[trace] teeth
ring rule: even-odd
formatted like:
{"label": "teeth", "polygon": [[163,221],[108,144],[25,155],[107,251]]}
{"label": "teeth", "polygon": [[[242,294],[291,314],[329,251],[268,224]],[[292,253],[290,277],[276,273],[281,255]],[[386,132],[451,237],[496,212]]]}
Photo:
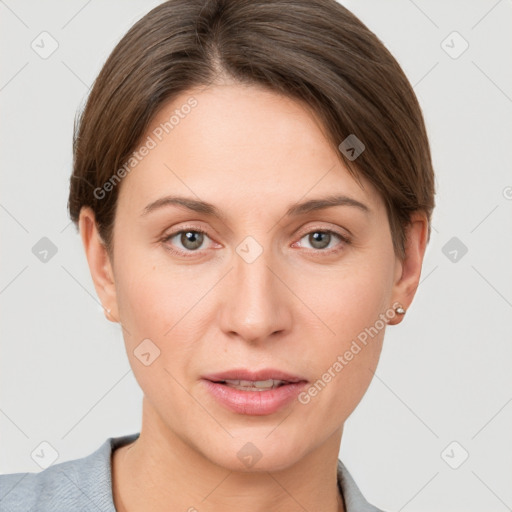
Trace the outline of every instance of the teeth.
{"label": "teeth", "polygon": [[249,391],[260,391],[272,389],[277,387],[286,381],[269,379],[262,381],[235,380],[227,380],[223,382],[228,386],[238,389]]}

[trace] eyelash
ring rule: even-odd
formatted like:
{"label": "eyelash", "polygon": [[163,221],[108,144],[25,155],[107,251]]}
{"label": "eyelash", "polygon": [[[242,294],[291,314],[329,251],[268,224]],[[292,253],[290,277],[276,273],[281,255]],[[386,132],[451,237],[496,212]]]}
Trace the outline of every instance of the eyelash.
{"label": "eyelash", "polygon": [[[334,230],[326,229],[314,228],[300,235],[299,241],[306,236],[313,233],[331,234],[339,238],[341,242],[347,245],[351,244],[351,239],[344,235]],[[171,239],[180,234],[188,232],[200,233],[204,235],[208,236],[208,233],[202,229],[192,226],[190,227],[186,227],[169,234],[162,238],[161,242],[166,244]],[[167,245],[165,249],[176,255],[184,257],[193,257],[199,253],[200,254],[202,250],[190,251],[185,251],[177,250]],[[332,249],[305,249],[309,252],[319,256],[323,256],[327,254],[334,254],[339,252],[343,249],[339,248],[335,249],[331,248]]]}

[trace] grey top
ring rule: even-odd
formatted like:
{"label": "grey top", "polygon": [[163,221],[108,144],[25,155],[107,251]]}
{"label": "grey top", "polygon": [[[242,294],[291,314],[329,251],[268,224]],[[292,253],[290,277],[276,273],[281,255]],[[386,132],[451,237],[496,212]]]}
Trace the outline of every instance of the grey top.
{"label": "grey top", "polygon": [[[0,512],[67,512],[78,511],[115,512],[112,490],[111,471],[111,455],[115,449],[132,442],[138,438],[140,433],[136,433],[119,437],[109,438],[93,453],[85,457],[55,464],[37,473],[15,473],[0,475]],[[338,459],[338,484],[345,503],[346,512],[384,512],[367,503],[345,466]]]}

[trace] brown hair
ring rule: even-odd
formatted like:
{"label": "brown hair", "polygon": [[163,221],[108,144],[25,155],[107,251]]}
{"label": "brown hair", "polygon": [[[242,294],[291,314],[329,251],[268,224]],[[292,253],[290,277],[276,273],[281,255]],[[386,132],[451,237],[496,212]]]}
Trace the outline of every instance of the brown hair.
{"label": "brown hair", "polygon": [[[412,88],[400,66],[378,38],[355,16],[334,0],[169,0],[156,7],[135,24],[119,42],[105,63],[92,88],[84,110],[76,119],[73,144],[74,162],[68,205],[71,218],[77,226],[80,209],[89,205],[95,213],[98,229],[111,255],[112,235],[119,186],[109,187],[108,193],[98,197],[98,192],[128,160],[160,108],[179,94],[198,86],[212,84],[220,74],[238,83],[259,85],[301,101],[311,107],[323,122],[325,133],[354,177],[363,176],[375,186],[385,201],[396,255],[403,257],[406,229],[413,211],[424,211],[429,221],[434,207],[434,176],[428,140],[420,106]],[[355,160],[337,147],[351,134],[363,142],[365,149]]]}

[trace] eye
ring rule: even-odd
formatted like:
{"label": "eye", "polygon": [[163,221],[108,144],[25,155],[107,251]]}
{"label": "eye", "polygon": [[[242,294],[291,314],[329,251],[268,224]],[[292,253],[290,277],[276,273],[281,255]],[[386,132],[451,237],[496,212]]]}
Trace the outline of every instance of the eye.
{"label": "eye", "polygon": [[[205,231],[195,228],[193,229],[183,229],[170,234],[166,236],[162,239],[162,242],[169,245],[168,249],[172,252],[182,255],[192,252],[199,252],[206,238],[209,238]],[[173,246],[178,248],[174,250]]]}
{"label": "eye", "polygon": [[[299,242],[305,239],[312,249],[328,253],[340,251],[342,247],[335,247],[345,244],[349,244],[350,240],[345,236],[332,230],[326,230],[316,229],[307,233],[301,238]],[[336,244],[336,240],[343,242],[342,244]]]}
{"label": "eye", "polygon": [[[185,228],[165,236],[161,241],[166,245],[166,249],[175,254],[182,256],[191,256],[195,253],[200,253],[205,240],[209,238],[206,232],[197,228]],[[344,244],[351,244],[350,239],[340,233],[332,230],[320,229],[315,229],[303,235],[299,241],[291,246],[303,246],[302,240],[305,239],[310,246],[312,251],[324,253],[334,253],[342,250]],[[338,244],[335,243],[338,239]]]}

